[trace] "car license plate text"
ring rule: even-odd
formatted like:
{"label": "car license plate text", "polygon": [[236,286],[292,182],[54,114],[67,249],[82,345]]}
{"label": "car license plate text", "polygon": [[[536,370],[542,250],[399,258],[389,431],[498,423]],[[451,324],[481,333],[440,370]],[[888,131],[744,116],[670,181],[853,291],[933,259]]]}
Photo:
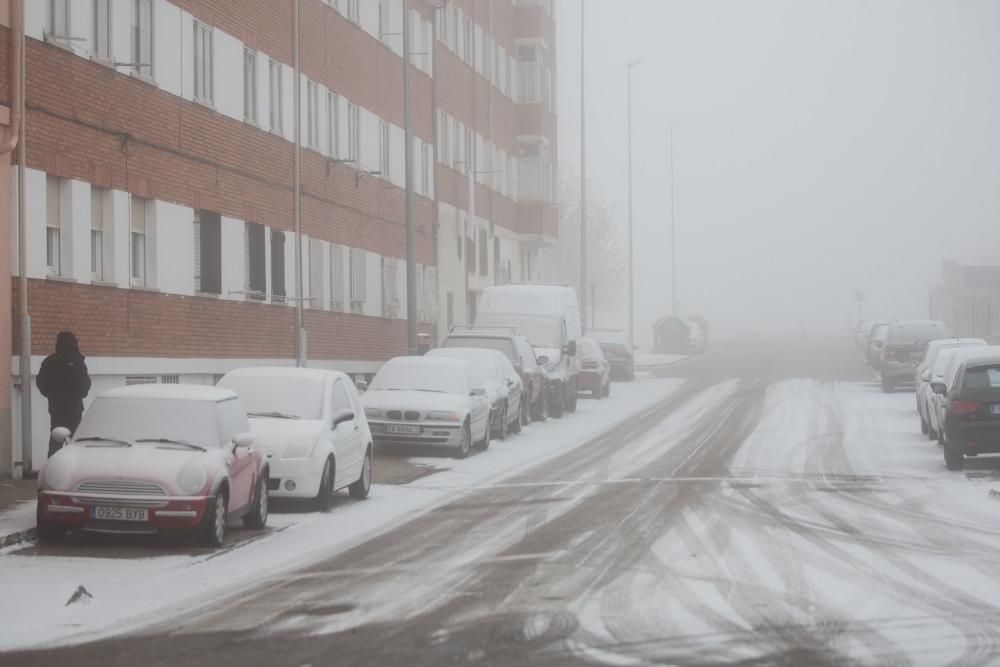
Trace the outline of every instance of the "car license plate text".
{"label": "car license plate text", "polygon": [[91,517],[96,520],[132,521],[141,522],[148,521],[148,509],[97,506],[92,508]]}
{"label": "car license plate text", "polygon": [[386,429],[387,433],[406,435],[419,435],[420,431],[420,427],[418,426],[391,424],[387,424]]}

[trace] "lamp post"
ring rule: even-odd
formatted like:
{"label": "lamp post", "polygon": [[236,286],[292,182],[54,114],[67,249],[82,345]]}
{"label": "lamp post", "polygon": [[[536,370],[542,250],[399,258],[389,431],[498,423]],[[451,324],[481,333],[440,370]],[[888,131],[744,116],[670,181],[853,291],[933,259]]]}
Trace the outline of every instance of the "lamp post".
{"label": "lamp post", "polygon": [[628,187],[628,251],[629,307],[629,349],[634,351],[634,329],[635,325],[634,310],[634,260],[633,237],[633,199],[632,158],[632,89],[631,80],[633,67],[641,63],[641,60],[635,60],[627,63],[627,139],[628,161],[627,173]]}
{"label": "lamp post", "polygon": [[300,164],[301,142],[301,114],[300,110],[301,98],[300,59],[300,29],[299,0],[293,0],[293,63],[294,67],[293,98],[293,132],[294,136],[293,151],[293,213],[295,248],[295,287],[296,293],[295,316],[295,344],[296,366],[305,367],[307,357],[303,307],[304,303],[304,284],[302,272],[303,264],[301,226],[301,183]]}
{"label": "lamp post", "polygon": [[585,40],[584,5],[581,1],[580,13],[581,22],[580,75],[580,130],[581,136],[580,159],[580,205],[579,213],[580,235],[580,284],[579,288],[581,312],[584,314],[583,323],[586,331],[587,293],[587,223],[586,200],[586,133],[585,88],[585,61],[584,50]]}
{"label": "lamp post", "polygon": [[670,208],[670,235],[671,257],[671,315],[675,317],[678,315],[677,308],[677,277],[675,219],[675,200],[674,177],[674,134],[673,130],[677,122],[669,122],[669,186]]}
{"label": "lamp post", "polygon": [[413,139],[411,105],[410,42],[410,22],[409,7],[404,4],[403,21],[403,91],[404,113],[404,157],[405,179],[405,222],[406,268],[407,339],[408,355],[418,355],[417,306],[416,281],[415,236],[413,213]]}

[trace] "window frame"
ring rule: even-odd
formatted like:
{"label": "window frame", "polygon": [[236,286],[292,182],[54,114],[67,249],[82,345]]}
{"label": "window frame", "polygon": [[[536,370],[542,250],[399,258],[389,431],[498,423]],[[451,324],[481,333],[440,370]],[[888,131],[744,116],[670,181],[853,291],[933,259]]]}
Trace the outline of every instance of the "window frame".
{"label": "window frame", "polygon": [[[153,81],[155,73],[154,66],[154,40],[155,30],[154,25],[155,21],[153,0],[131,0],[132,16],[130,26],[130,47],[132,74],[147,81]],[[143,29],[142,20],[144,15],[143,8],[147,10],[145,14],[148,18],[148,28],[145,35],[147,39],[143,40]],[[149,63],[144,63],[142,59],[145,51],[148,51]]]}
{"label": "window frame", "polygon": [[195,101],[210,106],[214,106],[214,28],[198,20],[193,20],[193,97]]}
{"label": "window frame", "polygon": [[248,47],[244,46],[243,51],[244,79],[243,99],[244,105],[244,120],[255,125],[259,123],[257,67],[257,51]]}
{"label": "window frame", "polygon": [[280,61],[269,58],[268,66],[269,78],[269,128],[271,132],[283,135],[284,131],[283,118],[283,67]]}
{"label": "window frame", "polygon": [[[92,41],[91,58],[109,65],[113,62],[113,0],[94,0],[92,7]],[[102,24],[105,32],[104,37],[103,49],[99,48],[101,44],[101,32]],[[102,22],[102,7],[104,16]]]}

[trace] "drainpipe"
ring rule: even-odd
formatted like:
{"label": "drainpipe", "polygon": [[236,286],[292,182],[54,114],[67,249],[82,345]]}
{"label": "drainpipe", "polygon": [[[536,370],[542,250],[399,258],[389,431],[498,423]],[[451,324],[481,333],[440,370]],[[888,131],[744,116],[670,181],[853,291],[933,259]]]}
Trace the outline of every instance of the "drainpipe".
{"label": "drainpipe", "polygon": [[28,476],[32,472],[31,425],[31,332],[27,304],[27,254],[25,200],[25,125],[24,121],[25,85],[25,38],[23,22],[24,10],[24,0],[14,0],[10,3],[11,35],[12,52],[9,64],[12,93],[10,136],[0,147],[0,154],[6,155],[17,149],[18,181],[18,246],[19,288],[19,309],[21,336],[20,354],[21,414],[22,476]]}

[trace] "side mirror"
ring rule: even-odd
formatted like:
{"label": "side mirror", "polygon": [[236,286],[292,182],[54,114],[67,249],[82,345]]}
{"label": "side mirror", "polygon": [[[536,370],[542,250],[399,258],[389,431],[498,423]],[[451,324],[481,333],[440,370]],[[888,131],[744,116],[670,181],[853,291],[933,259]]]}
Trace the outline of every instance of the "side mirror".
{"label": "side mirror", "polygon": [[507,378],[506,383],[507,387],[513,387],[515,383],[515,381],[511,378]]}
{"label": "side mirror", "polygon": [[356,389],[360,392],[365,392],[368,388],[368,384],[366,380],[360,379],[355,382]]}
{"label": "side mirror", "polygon": [[577,355],[577,344],[575,340],[570,340],[564,348],[565,354],[571,357]]}
{"label": "side mirror", "polygon": [[922,375],[920,376],[922,381],[926,382],[930,380],[930,370],[926,370],[920,374]]}
{"label": "side mirror", "polygon": [[236,448],[241,447],[248,448],[252,446],[255,440],[253,433],[241,433],[233,436],[233,443]]}
{"label": "side mirror", "polygon": [[537,363],[541,366],[548,364],[550,360],[549,360],[548,356],[544,355],[541,355],[536,358]]}
{"label": "side mirror", "polygon": [[479,387],[475,387],[471,389],[470,394],[472,396],[486,396],[486,391],[485,387]]}
{"label": "side mirror", "polygon": [[947,393],[945,384],[941,382],[932,382],[930,386],[933,393],[939,395],[943,396]]}
{"label": "side mirror", "polygon": [[340,424],[355,420],[355,413],[349,409],[342,409],[333,416],[332,424],[332,428],[336,429]]}
{"label": "side mirror", "polygon": [[70,430],[65,427],[57,427],[52,430],[51,434],[52,440],[61,445],[65,443],[70,438],[71,434]]}

